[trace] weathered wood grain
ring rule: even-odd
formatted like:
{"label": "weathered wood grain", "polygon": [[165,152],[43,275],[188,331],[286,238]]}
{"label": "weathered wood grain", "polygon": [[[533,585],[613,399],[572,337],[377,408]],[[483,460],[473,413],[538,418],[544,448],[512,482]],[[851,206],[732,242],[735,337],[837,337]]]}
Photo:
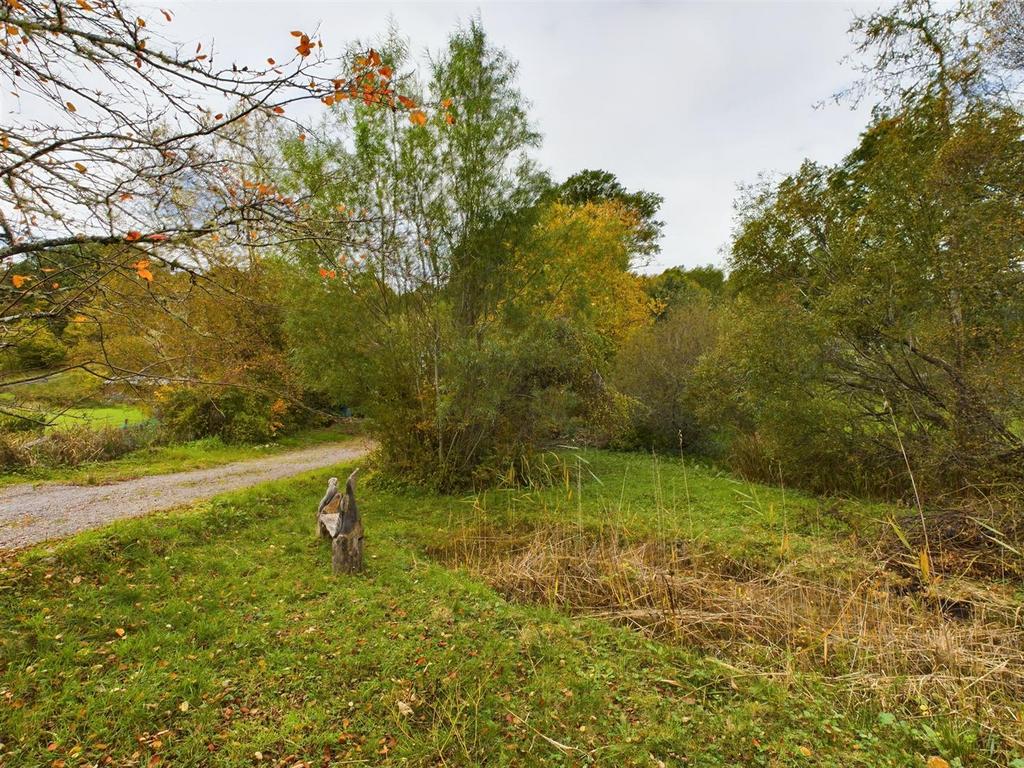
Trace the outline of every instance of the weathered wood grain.
{"label": "weathered wood grain", "polygon": [[327,491],[317,510],[317,536],[332,540],[332,569],[335,574],[344,573],[351,574],[361,572],[364,567],[363,547],[364,531],[355,496],[355,479],[358,469],[348,477],[344,494],[339,494],[337,478],[330,478]]}

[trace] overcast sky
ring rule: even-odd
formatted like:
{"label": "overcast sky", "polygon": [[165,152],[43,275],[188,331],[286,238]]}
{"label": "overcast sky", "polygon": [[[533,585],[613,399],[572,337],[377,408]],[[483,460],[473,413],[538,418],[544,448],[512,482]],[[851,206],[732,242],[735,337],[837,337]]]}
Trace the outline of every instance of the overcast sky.
{"label": "overcast sky", "polygon": [[544,138],[538,160],[559,179],[585,167],[612,170],[627,187],[655,191],[665,198],[662,216],[666,223],[662,252],[650,269],[721,262],[730,235],[737,184],[753,182],[760,173],[793,171],[805,157],[832,163],[852,148],[869,115],[833,104],[815,109],[815,105],[852,81],[854,72],[839,61],[852,47],[846,31],[854,11],[869,11],[874,5],[849,2],[687,2],[665,3],[603,2],[364,3],[207,0],[164,3],[176,15],[167,32],[179,40],[215,40],[218,59],[257,62],[270,55],[285,61],[292,52],[288,29],[313,30],[317,25],[328,49],[355,38],[370,39],[384,32],[391,16],[416,50],[439,50],[451,28],[478,12],[491,39],[520,62],[520,85],[533,104],[531,116]]}

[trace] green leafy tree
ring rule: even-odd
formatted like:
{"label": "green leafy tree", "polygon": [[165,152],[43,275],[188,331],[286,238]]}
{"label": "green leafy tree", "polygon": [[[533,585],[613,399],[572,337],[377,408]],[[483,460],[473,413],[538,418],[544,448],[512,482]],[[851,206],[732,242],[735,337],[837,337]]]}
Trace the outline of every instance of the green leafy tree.
{"label": "green leafy tree", "polygon": [[683,267],[671,267],[659,274],[646,279],[646,291],[658,304],[658,313],[660,318],[666,318],[673,307],[689,305],[694,302],[700,303],[721,298],[725,292],[726,278],[723,270],[709,265],[687,269]]}
{"label": "green leafy tree", "polygon": [[660,252],[660,240],[664,223],[656,218],[663,201],[663,197],[655,193],[644,191],[629,192],[612,173],[600,170],[583,170],[569,177],[557,190],[560,201],[574,205],[580,205],[590,202],[613,201],[620,203],[633,213],[638,222],[630,241],[630,251],[637,256],[648,257]]}
{"label": "green leafy tree", "polygon": [[[530,154],[538,140],[515,82],[515,63],[489,43],[477,20],[454,33],[424,85],[408,84],[417,101],[439,107],[421,121],[357,107],[353,119],[336,123],[337,141],[323,148],[292,140],[283,150],[290,171],[280,183],[315,206],[351,213],[337,230],[327,230],[315,248],[305,243],[289,255],[296,274],[288,324],[297,362],[308,383],[372,415],[388,468],[407,478],[444,488],[505,478],[523,479],[533,452],[573,431],[582,436],[598,417],[611,421],[617,400],[603,382],[613,348],[634,323],[647,322],[649,304],[637,278],[629,273],[637,221],[633,212],[615,200],[574,205],[557,202],[546,176],[536,170]],[[383,59],[396,67],[405,60],[404,46],[392,43],[382,46]]]}
{"label": "green leafy tree", "polygon": [[872,439],[887,446],[892,467],[900,467],[898,431],[920,470],[928,470],[937,487],[961,485],[1016,472],[1024,446],[1013,426],[1021,417],[1022,380],[1011,372],[1024,370],[1024,273],[1021,260],[1024,225],[1024,136],[1021,115],[1006,107],[984,101],[954,116],[940,97],[929,97],[893,115],[880,115],[864,135],[860,147],[833,169],[806,163],[799,173],[748,201],[733,249],[731,278],[743,292],[769,303],[781,292],[798,291],[793,313],[806,313],[823,332],[820,342],[821,377],[833,397],[855,404],[857,417],[876,424]]}

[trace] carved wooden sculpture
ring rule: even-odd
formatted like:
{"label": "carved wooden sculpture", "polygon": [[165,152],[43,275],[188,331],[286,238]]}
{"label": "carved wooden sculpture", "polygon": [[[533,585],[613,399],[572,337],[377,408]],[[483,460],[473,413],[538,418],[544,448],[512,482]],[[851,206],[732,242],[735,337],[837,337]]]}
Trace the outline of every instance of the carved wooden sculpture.
{"label": "carved wooden sculpture", "polygon": [[328,484],[328,488],[317,509],[317,523],[316,523],[318,535],[324,538],[331,538],[333,535],[333,528],[329,531],[325,522],[325,518],[336,520],[340,509],[341,497],[338,493],[338,478],[330,477]]}
{"label": "carved wooden sculpture", "polygon": [[339,514],[339,521],[332,544],[332,565],[334,573],[355,573],[363,570],[363,528],[356,504],[355,493],[355,470],[349,477],[346,484],[346,491],[341,503],[341,510]]}
{"label": "carved wooden sculpture", "polygon": [[348,478],[344,495],[339,494],[337,478],[330,478],[327,492],[318,507],[317,522],[319,536],[332,539],[332,566],[334,573],[355,573],[363,570],[363,526],[359,515],[355,497],[355,478],[358,468]]}

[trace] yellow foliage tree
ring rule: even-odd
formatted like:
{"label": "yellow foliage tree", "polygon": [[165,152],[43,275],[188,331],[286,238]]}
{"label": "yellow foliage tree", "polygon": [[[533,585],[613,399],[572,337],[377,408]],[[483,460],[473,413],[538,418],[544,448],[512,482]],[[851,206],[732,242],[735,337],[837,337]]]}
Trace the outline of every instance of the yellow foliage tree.
{"label": "yellow foliage tree", "polygon": [[541,213],[530,240],[516,254],[516,270],[520,273],[523,290],[513,299],[552,319],[569,318],[588,325],[614,349],[635,331],[651,323],[657,304],[645,292],[641,278],[630,271],[629,238],[639,224],[634,213],[617,201],[601,201],[575,205],[558,202],[546,207]]}

